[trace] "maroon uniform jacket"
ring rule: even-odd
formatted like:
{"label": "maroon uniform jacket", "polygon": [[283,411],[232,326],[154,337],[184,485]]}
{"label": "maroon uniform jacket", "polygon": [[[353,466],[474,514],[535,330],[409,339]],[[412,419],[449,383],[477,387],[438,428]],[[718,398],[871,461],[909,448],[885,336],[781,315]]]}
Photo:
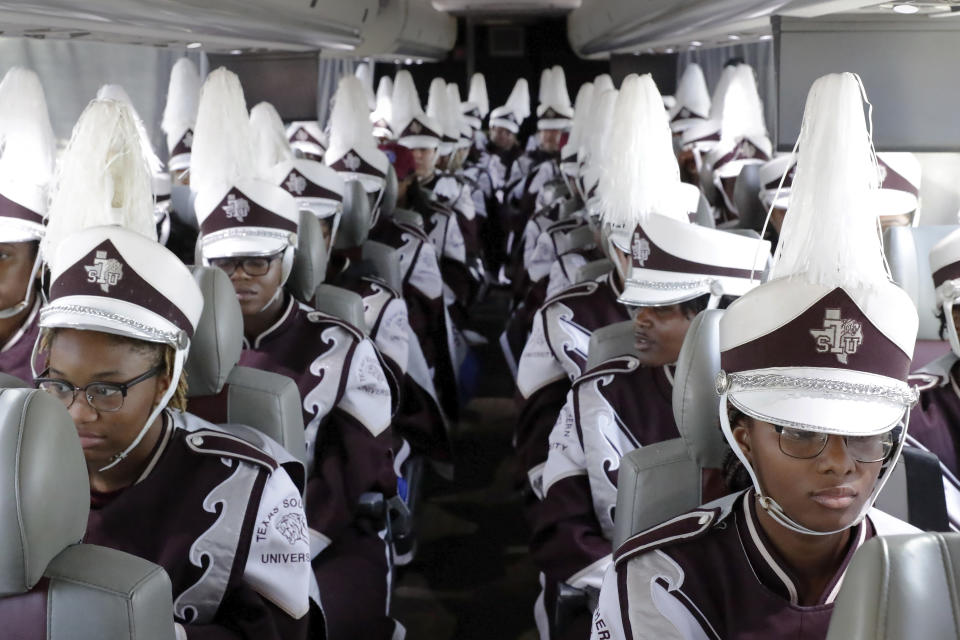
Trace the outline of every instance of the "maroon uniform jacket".
{"label": "maroon uniform jacket", "polygon": [[30,364],[31,353],[39,333],[39,327],[38,322],[40,306],[39,297],[23,324],[0,349],[0,372],[15,376],[28,384],[32,384],[33,376]]}
{"label": "maroon uniform jacket", "polygon": [[310,581],[310,543],[300,490],[274,456],[189,414],[170,412],[164,416],[163,432],[142,477],[133,485],[110,495],[93,492],[85,542],[124,551],[163,566],[173,585],[174,616],[192,639],[216,639],[283,640],[307,637]]}
{"label": "maroon uniform jacket", "polygon": [[613,564],[604,578],[599,605],[594,617],[591,638],[595,640],[655,639],[660,640],[768,640],[776,637],[797,640],[820,640],[825,638],[836,595],[854,552],[872,536],[919,532],[915,528],[875,509],[857,526],[851,529],[851,543],[834,577],[815,605],[801,606],[798,600],[798,582],[789,566],[784,563],[758,523],[752,489],[707,504],[629,539],[616,553]]}
{"label": "maroon uniform jacket", "polygon": [[[245,342],[240,364],[288,376],[296,382],[301,395],[310,468],[306,496],[306,510],[315,557],[313,561],[330,638],[350,637],[361,629],[359,622],[382,621],[386,613],[388,568],[387,546],[376,530],[356,516],[360,495],[376,491],[388,498],[396,494],[397,477],[393,466],[390,389],[381,359],[371,341],[356,327],[305,306],[290,297],[281,319],[251,342]],[[366,629],[369,638],[380,637],[380,632]]]}

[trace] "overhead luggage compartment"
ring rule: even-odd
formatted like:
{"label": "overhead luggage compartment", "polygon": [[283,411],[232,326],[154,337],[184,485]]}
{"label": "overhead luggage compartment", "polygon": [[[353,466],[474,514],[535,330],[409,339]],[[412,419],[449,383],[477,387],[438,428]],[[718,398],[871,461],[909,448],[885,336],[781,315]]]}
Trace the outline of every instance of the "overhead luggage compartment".
{"label": "overhead luggage compartment", "polygon": [[379,8],[367,22],[362,34],[362,43],[351,51],[326,50],[323,57],[362,56],[386,61],[403,60],[437,60],[443,58],[455,45],[457,34],[457,20],[450,15],[434,8],[429,0],[390,0],[381,3]]}

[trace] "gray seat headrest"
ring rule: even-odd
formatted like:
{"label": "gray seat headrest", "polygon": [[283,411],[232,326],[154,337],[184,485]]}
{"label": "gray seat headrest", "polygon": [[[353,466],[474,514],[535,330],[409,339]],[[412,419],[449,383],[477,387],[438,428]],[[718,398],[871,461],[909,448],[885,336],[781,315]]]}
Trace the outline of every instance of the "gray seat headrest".
{"label": "gray seat headrest", "polygon": [[348,249],[362,246],[368,235],[372,220],[372,214],[370,201],[360,182],[356,180],[352,180],[345,183],[343,206],[343,212],[335,240],[334,247],[338,249]]}
{"label": "gray seat headrest", "polygon": [[559,219],[565,219],[570,217],[583,208],[582,202],[577,198],[569,197],[560,205]]}
{"label": "gray seat headrest", "polygon": [[317,310],[344,321],[365,332],[367,331],[365,322],[363,301],[360,295],[352,291],[331,285],[322,284],[317,288],[314,300],[314,306]]}
{"label": "gray seat headrest", "polygon": [[738,227],[742,229],[752,229],[758,232],[761,231],[766,217],[766,212],[759,198],[759,194],[761,186],[759,174],[759,164],[751,163],[743,166],[735,182],[733,199],[738,211],[739,222]]}
{"label": "gray seat headrest", "polygon": [[633,320],[629,320],[612,324],[594,331],[589,340],[587,366],[587,371],[614,357],[636,354],[636,340]]}
{"label": "gray seat headrest", "polygon": [[397,175],[392,163],[388,168],[380,204],[380,216],[385,217],[389,217],[393,216],[396,209],[399,188]]}
{"label": "gray seat headrest", "polygon": [[398,208],[394,212],[394,219],[398,222],[424,229],[424,223],[422,215],[417,212],[411,210]]}
{"label": "gray seat headrest", "polygon": [[691,323],[682,346],[675,373],[672,400],[674,417],[679,431],[692,459],[702,468],[722,468],[728,447],[720,429],[718,409],[719,402],[715,389],[716,376],[720,369],[719,332],[719,321],[723,314],[723,310],[705,310],[696,316]]}
{"label": "gray seat headrest", "polygon": [[562,243],[558,243],[558,253],[561,255],[568,252],[589,247],[596,244],[596,240],[593,229],[586,225],[577,227],[565,234]]}
{"label": "gray seat headrest", "polygon": [[929,262],[929,250],[945,236],[959,228],[960,225],[933,225],[917,227],[890,227],[884,233],[884,247],[893,280],[910,295],[918,310],[919,320],[918,340],[940,340],[939,325],[936,315],[938,308]]}
{"label": "gray seat headrest", "polygon": [[173,215],[178,221],[186,226],[195,230],[199,229],[198,221],[196,215],[194,205],[196,194],[186,185],[180,185],[174,184],[171,188],[171,204]]}
{"label": "gray seat headrest", "polygon": [[292,295],[302,301],[308,301],[319,283],[323,281],[325,276],[327,257],[327,250],[320,223],[314,214],[307,210],[301,210],[299,218],[298,243],[291,273],[286,285]]}
{"label": "gray seat headrest", "polygon": [[956,586],[960,571],[960,534],[924,533],[912,535],[896,535],[872,538],[857,550],[846,573],[834,606],[826,640],[903,640],[909,638],[960,638],[960,601],[957,597]]}
{"label": "gray seat headrest", "polygon": [[51,560],[67,547],[80,541],[86,532],[90,497],[86,463],[74,423],[62,403],[43,391],[31,389],[2,389],[0,393],[0,597],[23,593],[32,588],[42,576]]}
{"label": "gray seat headrest", "polygon": [[374,241],[368,241],[363,244],[362,258],[373,265],[378,275],[392,288],[397,292],[402,292],[403,274],[398,252],[388,245]]}
{"label": "gray seat headrest", "polygon": [[703,192],[701,191],[697,210],[694,216],[694,223],[709,228],[716,228],[716,223],[713,210]]}
{"label": "gray seat headrest", "polygon": [[0,388],[30,388],[33,386],[24,381],[12,375],[0,372]]}
{"label": "gray seat headrest", "polygon": [[599,260],[593,261],[581,266],[577,273],[576,279],[576,283],[590,282],[612,271],[614,267],[611,261],[605,258]]}
{"label": "gray seat headrest", "polygon": [[185,368],[188,382],[188,396],[198,396],[215,395],[221,391],[228,375],[239,360],[242,349],[243,322],[241,309],[233,286],[227,274],[215,267],[193,267],[193,273],[203,295],[204,305],[192,342]]}

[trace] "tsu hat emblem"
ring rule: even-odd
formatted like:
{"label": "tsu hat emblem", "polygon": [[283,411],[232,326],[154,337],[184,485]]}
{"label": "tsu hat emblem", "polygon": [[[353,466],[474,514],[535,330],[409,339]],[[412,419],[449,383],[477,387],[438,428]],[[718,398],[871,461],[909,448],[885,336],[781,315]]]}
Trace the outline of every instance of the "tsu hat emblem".
{"label": "tsu hat emblem", "polygon": [[343,159],[344,166],[346,166],[348,170],[355,171],[360,168],[361,164],[361,160],[354,151],[350,151]]}
{"label": "tsu hat emblem", "polygon": [[643,266],[650,255],[651,250],[648,240],[639,236],[639,234],[635,234],[632,246],[632,255],[638,266]]}
{"label": "tsu hat emblem", "polygon": [[422,131],[422,127],[420,123],[414,120],[409,127],[409,131],[414,134],[418,134]]}
{"label": "tsu hat emblem", "polygon": [[310,136],[305,129],[301,128],[296,132],[295,137],[297,140],[302,142],[308,140]]}
{"label": "tsu hat emblem", "polygon": [[183,145],[188,149],[192,149],[193,137],[193,131],[187,131],[187,133],[183,136],[182,141]]}
{"label": "tsu hat emblem", "polygon": [[88,282],[99,284],[102,291],[108,293],[110,287],[115,285],[123,278],[123,265],[119,260],[112,258],[107,258],[107,251],[97,251],[93,265],[85,265],[84,267],[87,272]]}
{"label": "tsu hat emblem", "polygon": [[839,362],[843,364],[848,364],[848,356],[856,353],[863,342],[863,335],[861,323],[854,320],[842,320],[840,309],[827,309],[825,313],[824,329],[813,329],[809,331],[816,341],[816,349],[818,353],[832,353],[836,355]]}
{"label": "tsu hat emblem", "polygon": [[286,189],[290,192],[299,196],[305,191],[307,184],[306,179],[298,173],[294,172],[290,174],[290,175],[285,185]]}
{"label": "tsu hat emblem", "polygon": [[244,198],[236,198],[234,194],[229,194],[226,205],[222,207],[226,214],[227,218],[231,218],[241,222],[246,218],[250,211],[250,206],[249,201]]}

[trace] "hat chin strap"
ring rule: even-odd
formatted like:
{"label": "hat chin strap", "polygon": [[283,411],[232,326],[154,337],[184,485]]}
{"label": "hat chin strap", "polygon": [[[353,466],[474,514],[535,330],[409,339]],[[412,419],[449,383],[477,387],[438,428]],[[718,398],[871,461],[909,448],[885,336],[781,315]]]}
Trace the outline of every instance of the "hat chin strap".
{"label": "hat chin strap", "polygon": [[111,462],[97,470],[101,473],[116,466],[126,458],[141,442],[160,413],[166,408],[167,404],[176,392],[189,347],[176,350],[171,383],[159,402],[153,409],[146,422],[132,442],[123,450],[111,457]]}
{"label": "hat chin strap", "polygon": [[36,279],[42,262],[42,258],[38,249],[30,274],[27,288],[23,300],[7,308],[0,310],[0,319],[7,319],[16,316],[29,306],[31,301]]}
{"label": "hat chin strap", "polygon": [[945,299],[942,303],[942,307],[947,325],[947,331],[949,343],[952,351],[957,357],[960,357],[960,339],[954,319],[952,310],[955,303],[954,299]]}
{"label": "hat chin strap", "polygon": [[839,533],[859,524],[866,517],[890,475],[889,471],[893,468],[900,456],[905,439],[909,421],[909,411],[904,419],[904,430],[893,454],[882,466],[881,473],[871,494],[854,521],[845,527],[836,530],[824,531],[813,530],[793,520],[773,498],[765,494],[754,470],[733,436],[727,411],[728,403],[727,392],[720,395],[719,414],[722,431],[728,443],[750,476],[757,498],[758,503],[771,518],[783,527],[795,532],[808,535],[824,536]]}

